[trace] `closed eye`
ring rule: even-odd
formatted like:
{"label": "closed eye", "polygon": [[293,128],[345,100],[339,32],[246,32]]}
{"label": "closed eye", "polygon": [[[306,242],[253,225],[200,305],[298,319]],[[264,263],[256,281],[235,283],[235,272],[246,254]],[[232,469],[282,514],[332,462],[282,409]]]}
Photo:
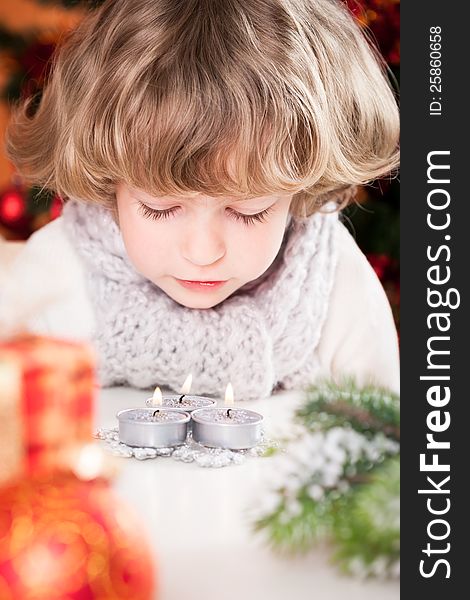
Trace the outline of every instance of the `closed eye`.
{"label": "closed eye", "polygon": [[180,207],[178,206],[173,207],[166,209],[160,210],[151,208],[139,201],[139,213],[146,218],[154,220],[163,220],[168,218],[177,212]]}
{"label": "closed eye", "polygon": [[[246,214],[238,212],[231,208],[227,208],[226,210],[230,217],[247,225],[252,225],[259,222],[265,222],[268,215],[272,210],[274,206],[271,206],[255,214]],[[151,208],[139,201],[139,213],[146,218],[154,220],[165,220],[177,213],[180,208],[179,206],[171,207],[167,209],[155,209]]]}
{"label": "closed eye", "polygon": [[257,222],[265,222],[268,215],[272,210],[273,206],[271,206],[258,213],[252,214],[248,214],[240,213],[230,208],[227,209],[228,213],[236,220],[241,221],[247,225],[251,225]]}

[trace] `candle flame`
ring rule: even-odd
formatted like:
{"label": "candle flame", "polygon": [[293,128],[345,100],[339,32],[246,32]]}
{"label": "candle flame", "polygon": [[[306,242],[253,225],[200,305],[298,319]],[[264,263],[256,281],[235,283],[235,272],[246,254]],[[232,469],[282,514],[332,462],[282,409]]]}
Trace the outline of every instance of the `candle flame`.
{"label": "candle flame", "polygon": [[225,405],[228,406],[233,406],[234,402],[234,393],[232,384],[229,382],[226,388],[225,395]]}
{"label": "candle flame", "polygon": [[156,406],[160,406],[163,402],[163,398],[162,393],[159,387],[157,386],[154,392],[152,400],[152,405]]}
{"label": "candle flame", "polygon": [[192,374],[190,373],[186,378],[182,387],[181,386],[180,394],[188,394],[190,391],[192,383]]}

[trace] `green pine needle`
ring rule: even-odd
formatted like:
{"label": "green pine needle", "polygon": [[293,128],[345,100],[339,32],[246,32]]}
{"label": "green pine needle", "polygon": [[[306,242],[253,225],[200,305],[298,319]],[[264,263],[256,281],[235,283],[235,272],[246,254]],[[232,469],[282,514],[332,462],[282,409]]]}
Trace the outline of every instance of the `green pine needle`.
{"label": "green pine needle", "polygon": [[300,554],[308,551],[317,543],[332,536],[334,525],[334,521],[332,512],[333,500],[327,497],[320,502],[315,501],[303,493],[298,499],[301,509],[298,514],[289,517],[285,503],[281,504],[275,512],[268,516],[258,520],[255,524],[255,531],[264,530],[273,549],[277,551],[292,554]]}
{"label": "green pine needle", "polygon": [[[377,455],[359,454],[352,460],[346,455],[342,466],[343,474],[332,487],[320,486],[321,480],[314,466],[309,473],[305,473],[306,464],[300,462],[302,486],[293,497],[288,488],[281,484],[276,492],[280,501],[277,508],[255,521],[255,530],[263,530],[274,549],[291,553],[306,552],[322,542],[332,542],[336,548],[335,558],[344,571],[361,575],[396,576],[400,550],[399,539],[399,460],[400,414],[399,396],[386,389],[372,385],[359,387],[353,378],[345,378],[339,384],[325,379],[308,391],[306,405],[296,413],[299,419],[313,435],[338,427],[346,429],[352,428],[369,441],[369,448],[381,448]],[[311,485],[320,487],[319,496],[312,495]],[[338,451],[341,447],[341,434],[338,438]]]}
{"label": "green pine needle", "polygon": [[333,427],[349,425],[359,432],[368,435],[380,432],[397,441],[400,439],[400,403],[398,395],[386,388],[370,385],[359,387],[351,376],[337,383],[326,379],[321,381],[307,392],[307,402],[304,407],[297,412],[297,416],[308,428],[325,430]]}
{"label": "green pine needle", "polygon": [[390,564],[399,560],[400,548],[399,502],[400,486],[399,458],[394,458],[389,460],[373,474],[369,484],[359,487],[355,494],[343,497],[336,505],[334,515],[334,529],[335,539],[338,545],[338,550],[335,557],[345,569],[349,570],[351,562],[360,559],[365,566],[370,565],[380,557]]}

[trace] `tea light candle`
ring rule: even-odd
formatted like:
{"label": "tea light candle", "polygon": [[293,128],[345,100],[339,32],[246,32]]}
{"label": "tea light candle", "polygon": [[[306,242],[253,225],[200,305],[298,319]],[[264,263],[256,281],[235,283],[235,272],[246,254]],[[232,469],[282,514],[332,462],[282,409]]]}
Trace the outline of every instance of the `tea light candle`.
{"label": "tea light candle", "polygon": [[192,419],[192,431],[193,439],[205,446],[235,449],[244,449],[253,447],[261,441],[263,415],[251,410],[236,408],[201,408],[193,411],[191,415]]}
{"label": "tea light candle", "polygon": [[202,408],[215,407],[216,405],[216,401],[207,397],[192,395],[179,394],[181,395],[168,395],[162,396],[162,400],[160,404],[156,403],[153,397],[146,400],[146,406],[157,408],[160,406],[163,408],[169,408],[190,413],[194,410]]}
{"label": "tea light candle", "polygon": [[183,411],[165,408],[138,408],[121,410],[117,415],[119,426],[119,438],[121,442],[130,446],[159,448],[181,445],[185,442],[190,415]]}
{"label": "tea light candle", "polygon": [[163,395],[159,387],[156,388],[152,397],[146,400],[146,405],[150,407],[157,407],[161,406],[165,408],[171,408],[190,413],[196,409],[216,406],[216,401],[208,397],[193,395],[189,395],[192,380],[192,376],[190,374],[186,379],[181,389],[181,393],[178,395]]}
{"label": "tea light candle", "polygon": [[209,408],[199,409],[192,412],[192,434],[194,440],[206,446],[234,449],[246,449],[254,446],[261,441],[263,416],[251,410],[234,408],[234,394],[232,384],[228,383],[225,393],[224,408]]}

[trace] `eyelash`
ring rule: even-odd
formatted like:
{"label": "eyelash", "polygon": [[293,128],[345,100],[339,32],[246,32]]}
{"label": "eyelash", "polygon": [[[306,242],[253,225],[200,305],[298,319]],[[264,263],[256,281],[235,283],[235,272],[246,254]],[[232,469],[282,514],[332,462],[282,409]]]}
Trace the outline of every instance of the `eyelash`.
{"label": "eyelash", "polygon": [[[144,204],[139,202],[140,205],[139,210],[140,214],[146,218],[154,220],[164,220],[170,217],[178,211],[178,207],[174,207],[162,210],[153,209]],[[269,207],[260,212],[250,215],[246,215],[229,209],[229,213],[236,221],[241,221],[246,225],[252,225],[258,222],[265,222],[267,216],[271,211],[273,207]]]}

